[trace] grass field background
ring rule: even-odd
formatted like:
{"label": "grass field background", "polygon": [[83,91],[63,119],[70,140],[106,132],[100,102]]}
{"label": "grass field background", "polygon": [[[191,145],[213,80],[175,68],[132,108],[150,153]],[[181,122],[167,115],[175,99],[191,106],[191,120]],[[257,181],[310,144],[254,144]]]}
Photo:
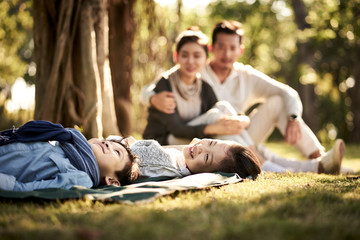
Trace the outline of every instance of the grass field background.
{"label": "grass field background", "polygon": [[[241,183],[206,190],[181,192],[160,198],[151,203],[135,205],[97,202],[86,200],[52,201],[38,202],[0,200],[0,239],[182,239],[186,240],[195,239],[352,239],[360,239],[360,163],[360,146],[348,145],[343,165],[355,169],[355,174],[334,176],[321,174],[294,174],[290,173],[280,174],[268,173],[261,176],[255,181],[247,180]],[[269,143],[268,146],[277,153],[291,157],[301,158],[293,148],[281,143]]]}

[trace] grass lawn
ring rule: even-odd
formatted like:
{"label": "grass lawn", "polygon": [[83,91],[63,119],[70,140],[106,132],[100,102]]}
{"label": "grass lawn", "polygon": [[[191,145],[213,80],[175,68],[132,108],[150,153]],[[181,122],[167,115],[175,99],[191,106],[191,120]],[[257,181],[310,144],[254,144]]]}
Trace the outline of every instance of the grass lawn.
{"label": "grass lawn", "polygon": [[[55,201],[51,202],[7,201],[0,201],[0,239],[151,239],[253,239],[360,239],[360,177],[360,146],[348,146],[343,165],[354,169],[356,174],[349,176],[342,175],[338,176],[311,174],[279,174],[267,173],[255,181],[248,180],[244,182],[207,190],[182,192],[158,199],[154,202],[140,205],[110,204],[85,200]],[[269,142],[268,146],[276,152],[292,157],[299,157],[294,149],[284,144]]]}

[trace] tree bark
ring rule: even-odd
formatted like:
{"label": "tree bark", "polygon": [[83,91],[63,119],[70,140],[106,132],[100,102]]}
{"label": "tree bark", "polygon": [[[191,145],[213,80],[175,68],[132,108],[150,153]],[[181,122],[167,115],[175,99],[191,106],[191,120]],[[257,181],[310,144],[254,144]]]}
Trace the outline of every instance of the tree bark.
{"label": "tree bark", "polygon": [[360,52],[359,50],[357,55],[358,57],[357,63],[355,64],[354,75],[354,79],[355,83],[354,87],[350,88],[348,91],[349,95],[351,99],[351,111],[353,115],[353,119],[352,124],[353,122],[353,127],[351,135],[350,140],[355,143],[360,143]]}
{"label": "tree bark", "polygon": [[133,54],[132,45],[134,39],[135,27],[134,14],[133,7],[134,9],[135,0],[131,1],[125,0],[110,0],[109,13],[109,56],[112,79],[113,86],[115,107],[118,126],[121,132],[126,135],[130,135],[131,125],[131,101],[130,88],[133,82],[132,77]]}
{"label": "tree bark", "polygon": [[[102,137],[103,133],[102,122],[102,112],[114,111],[107,106],[103,108],[103,87],[105,82],[104,65],[106,59],[105,46],[105,25],[104,18],[106,14],[105,0],[91,0],[87,1],[79,0],[56,1],[52,0],[36,0],[34,4],[34,27],[35,59],[37,66],[36,85],[36,92],[35,96],[36,102],[34,118],[60,123],[67,127],[79,126],[83,131],[86,137]],[[115,125],[114,135],[118,133]]]}
{"label": "tree bark", "polygon": [[[303,119],[314,132],[317,132],[319,129],[319,119],[315,113],[318,111],[317,106],[317,97],[316,97],[314,84],[308,84],[304,85],[300,83],[294,88],[296,88],[301,98],[303,105]],[[302,43],[298,42],[297,45],[298,51],[297,60],[295,66],[296,68],[302,64],[306,64],[311,67],[314,67],[314,61],[313,54],[311,49],[307,43]],[[310,27],[308,23],[307,24],[305,20],[307,13],[303,0],[292,0],[292,3],[295,16],[295,21],[298,27],[298,29],[303,30]]]}

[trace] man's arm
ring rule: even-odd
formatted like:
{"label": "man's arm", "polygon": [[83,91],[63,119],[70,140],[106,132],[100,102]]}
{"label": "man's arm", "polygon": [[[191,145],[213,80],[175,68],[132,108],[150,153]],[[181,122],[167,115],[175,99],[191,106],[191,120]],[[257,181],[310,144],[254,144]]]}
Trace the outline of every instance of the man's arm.
{"label": "man's arm", "polygon": [[154,90],[156,85],[156,83],[151,83],[142,87],[140,94],[140,102],[146,106],[149,106],[150,104],[150,98],[154,95],[156,94]]}
{"label": "man's arm", "polygon": [[[157,78],[155,78],[153,82],[143,87],[140,93],[140,100],[144,105],[149,106],[153,106],[158,110],[162,112],[167,114],[171,114],[175,112],[176,104],[173,93],[169,91],[163,90],[156,90],[158,82],[161,80],[161,77]],[[175,71],[178,68],[174,67],[167,72]]]}
{"label": "man's arm", "polygon": [[157,94],[154,90],[156,86],[156,85],[152,83],[153,84],[145,85],[142,89],[140,94],[140,98],[141,102],[147,106],[151,105],[155,107],[158,110],[162,112],[167,114],[171,114],[175,112],[176,103],[174,97],[173,93],[169,91],[162,91],[158,93]]}
{"label": "man's arm", "polygon": [[300,124],[302,112],[302,104],[298,93],[294,89],[287,85],[275,80],[260,72],[247,65],[248,71],[252,74],[249,74],[253,93],[256,98],[267,98],[272,96],[277,95],[281,96],[285,105],[288,115],[288,121],[285,134],[285,138],[286,142],[293,145],[303,136],[301,131]]}
{"label": "man's arm", "polygon": [[286,84],[282,83],[278,81],[255,69],[248,65],[247,64],[244,68],[245,73],[248,77],[248,83],[250,88],[252,88],[248,90],[251,91],[252,98],[262,99],[266,99],[272,96],[277,95],[282,96],[287,111],[289,116],[294,115],[301,117],[303,107],[298,93],[292,88]]}
{"label": "man's arm", "polygon": [[167,114],[172,114],[175,112],[176,104],[175,98],[173,93],[168,91],[162,91],[150,97],[150,104],[160,111]]}

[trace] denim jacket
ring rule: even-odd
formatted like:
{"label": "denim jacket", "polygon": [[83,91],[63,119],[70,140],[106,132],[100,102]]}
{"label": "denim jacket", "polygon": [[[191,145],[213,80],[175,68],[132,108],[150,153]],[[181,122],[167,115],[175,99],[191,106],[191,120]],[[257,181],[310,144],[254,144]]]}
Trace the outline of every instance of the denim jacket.
{"label": "denim jacket", "polygon": [[14,143],[6,145],[0,147],[0,190],[29,191],[37,189],[52,188],[60,188],[69,189],[75,185],[79,185],[89,188],[93,186],[93,183],[88,174],[75,168],[70,162],[57,142],[53,143],[47,142],[36,142],[32,143]]}

